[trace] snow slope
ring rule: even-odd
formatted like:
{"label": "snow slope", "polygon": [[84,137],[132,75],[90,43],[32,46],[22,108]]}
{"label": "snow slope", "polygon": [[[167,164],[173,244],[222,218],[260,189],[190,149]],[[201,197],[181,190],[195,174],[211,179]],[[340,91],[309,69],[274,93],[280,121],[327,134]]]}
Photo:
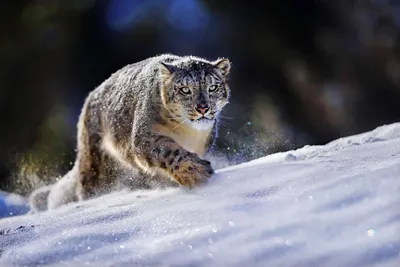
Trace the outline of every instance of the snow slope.
{"label": "snow slope", "polygon": [[275,154],[247,163],[219,170],[206,186],[191,191],[178,188],[161,191],[119,192],[93,200],[70,205],[51,212],[0,219],[0,266],[196,266],[400,266],[400,123],[380,127],[372,132],[340,139],[323,146],[308,146],[298,150]]}

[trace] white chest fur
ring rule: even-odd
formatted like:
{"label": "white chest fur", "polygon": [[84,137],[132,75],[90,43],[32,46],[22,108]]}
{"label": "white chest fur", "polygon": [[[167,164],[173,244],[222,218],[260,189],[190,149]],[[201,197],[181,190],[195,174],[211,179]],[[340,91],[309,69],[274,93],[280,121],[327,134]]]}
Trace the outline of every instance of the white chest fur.
{"label": "white chest fur", "polygon": [[203,157],[206,151],[206,146],[212,129],[213,123],[190,123],[192,122],[180,125],[174,129],[174,127],[162,125],[158,124],[153,126],[153,130],[157,133],[162,135],[167,136],[173,139],[180,145],[185,149],[189,151],[197,154],[201,157]]}

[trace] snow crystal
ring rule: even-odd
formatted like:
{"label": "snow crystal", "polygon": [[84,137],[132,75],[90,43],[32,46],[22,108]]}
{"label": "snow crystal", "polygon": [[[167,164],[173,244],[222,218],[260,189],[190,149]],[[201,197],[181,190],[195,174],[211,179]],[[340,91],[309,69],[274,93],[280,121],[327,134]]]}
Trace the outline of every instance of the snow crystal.
{"label": "snow crystal", "polygon": [[375,230],[374,229],[370,229],[367,231],[367,235],[371,237],[375,235]]}

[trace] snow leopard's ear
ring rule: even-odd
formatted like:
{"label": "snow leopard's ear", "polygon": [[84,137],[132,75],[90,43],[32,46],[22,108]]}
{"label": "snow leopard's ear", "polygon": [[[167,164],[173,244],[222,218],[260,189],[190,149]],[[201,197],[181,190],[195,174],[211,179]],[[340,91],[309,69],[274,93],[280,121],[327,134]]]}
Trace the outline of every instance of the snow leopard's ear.
{"label": "snow leopard's ear", "polygon": [[218,58],[215,62],[214,60],[214,65],[219,69],[224,76],[227,76],[229,73],[231,67],[231,63],[230,63],[229,59],[223,58]]}
{"label": "snow leopard's ear", "polygon": [[161,62],[159,65],[160,72],[161,76],[163,79],[168,80],[175,71],[176,69],[177,68],[173,65],[165,62]]}

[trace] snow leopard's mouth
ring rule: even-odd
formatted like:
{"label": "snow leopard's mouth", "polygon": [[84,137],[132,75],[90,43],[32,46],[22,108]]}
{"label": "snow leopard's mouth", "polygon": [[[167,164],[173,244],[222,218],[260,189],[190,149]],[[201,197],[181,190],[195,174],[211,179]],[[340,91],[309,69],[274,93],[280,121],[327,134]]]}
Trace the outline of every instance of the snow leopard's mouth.
{"label": "snow leopard's mouth", "polygon": [[200,117],[200,118],[196,120],[199,122],[208,122],[213,121],[213,119],[205,117]]}

